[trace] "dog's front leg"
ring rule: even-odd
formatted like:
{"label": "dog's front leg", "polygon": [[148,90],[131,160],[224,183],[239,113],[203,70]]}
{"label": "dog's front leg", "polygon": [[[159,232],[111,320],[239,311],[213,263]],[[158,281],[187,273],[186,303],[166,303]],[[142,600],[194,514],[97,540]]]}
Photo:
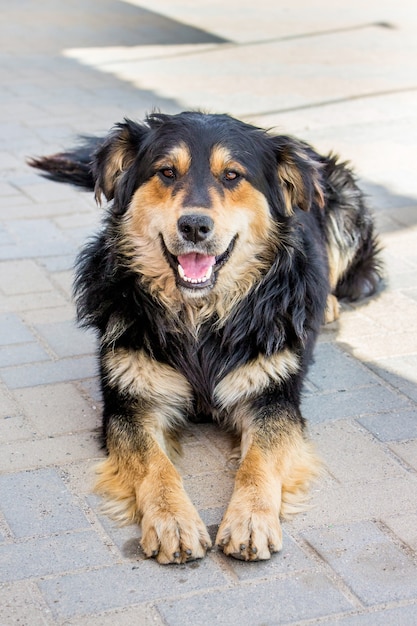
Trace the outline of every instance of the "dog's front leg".
{"label": "dog's front leg", "polygon": [[282,532],[280,524],[280,517],[297,511],[305,498],[310,481],[318,473],[319,463],[310,444],[306,439],[303,432],[303,421],[297,409],[289,404],[277,403],[264,408],[258,414],[248,405],[246,414],[242,420],[242,456],[241,463],[236,475],[234,492],[217,534],[216,542],[226,554],[242,560],[260,560],[269,559],[272,553],[280,550],[282,546]]}
{"label": "dog's front leg", "polygon": [[179,563],[203,557],[211,544],[207,531],[184,489],[180,475],[168,457],[170,433],[179,426],[189,399],[189,389],[177,373],[168,366],[152,361],[140,353],[120,349],[106,355],[102,360],[104,408],[104,428],[108,457],[99,467],[96,491],[107,498],[106,512],[121,524],[140,522],[142,530],[141,545],[147,557],[155,557],[161,563]]}

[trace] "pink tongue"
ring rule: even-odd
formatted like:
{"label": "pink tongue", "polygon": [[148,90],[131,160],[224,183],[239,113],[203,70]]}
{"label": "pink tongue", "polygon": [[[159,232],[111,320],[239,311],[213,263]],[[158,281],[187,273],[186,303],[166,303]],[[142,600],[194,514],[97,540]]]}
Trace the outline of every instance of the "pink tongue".
{"label": "pink tongue", "polygon": [[178,256],[178,262],[182,267],[186,277],[193,279],[199,279],[203,278],[207,275],[209,268],[215,264],[215,256],[204,255],[196,253],[192,253]]}

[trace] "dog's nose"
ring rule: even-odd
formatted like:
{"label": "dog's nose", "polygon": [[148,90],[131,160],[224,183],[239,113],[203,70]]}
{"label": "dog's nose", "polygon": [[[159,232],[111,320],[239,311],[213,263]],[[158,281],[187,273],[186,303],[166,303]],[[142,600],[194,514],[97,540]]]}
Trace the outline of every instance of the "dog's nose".
{"label": "dog's nose", "polygon": [[178,229],[184,240],[196,243],[203,241],[210,235],[214,227],[214,221],[209,216],[196,214],[191,214],[187,215],[184,215],[178,219]]}

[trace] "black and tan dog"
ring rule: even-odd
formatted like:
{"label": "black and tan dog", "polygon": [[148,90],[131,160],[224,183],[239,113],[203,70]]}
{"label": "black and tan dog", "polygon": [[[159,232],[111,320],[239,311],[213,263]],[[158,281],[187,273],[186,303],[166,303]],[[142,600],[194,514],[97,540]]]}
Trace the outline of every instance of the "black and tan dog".
{"label": "black and tan dog", "polygon": [[104,403],[103,432],[108,456],[99,469],[98,491],[107,497],[109,513],[122,523],[141,522],[143,552],[161,563],[179,563],[204,556],[211,543],[207,530],[185,492],[179,474],[170,459],[179,429],[187,422],[208,416],[240,437],[240,461],[233,494],[215,540],[226,554],[248,560],[267,559],[282,546],[280,517],[297,510],[320,466],[305,433],[305,422],[299,409],[302,384],[321,322],[338,316],[337,297],[354,300],[374,293],[380,279],[378,252],[371,216],[350,170],[333,156],[321,157],[309,145],[287,136],[276,136],[227,116],[189,112],[176,115],[151,114],[142,124],[126,120],[103,139],[88,139],[73,151],[31,161],[31,165],[46,171],[50,177],[94,190],[99,202],[103,193],[109,203],[101,232],[81,252],[75,286],[80,321],[98,330],[101,380]]}

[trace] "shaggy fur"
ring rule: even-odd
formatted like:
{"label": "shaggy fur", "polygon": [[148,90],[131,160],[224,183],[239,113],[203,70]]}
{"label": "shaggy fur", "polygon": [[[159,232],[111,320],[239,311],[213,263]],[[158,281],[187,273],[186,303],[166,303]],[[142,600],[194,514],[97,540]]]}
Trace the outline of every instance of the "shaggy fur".
{"label": "shaggy fur", "polygon": [[320,466],[305,432],[305,422],[299,409],[302,384],[321,323],[338,315],[338,297],[353,300],[373,294],[381,277],[372,219],[351,170],[333,156],[321,156],[305,143],[291,137],[273,135],[227,116],[188,112],[175,115],[151,114],[143,124],[125,119],[106,138],[89,138],[70,152],[31,161],[51,178],[94,190],[99,203],[104,194],[108,203],[101,232],[85,247],[78,258],[75,291],[80,322],[97,330],[102,388],[104,403],[103,434],[108,456],[99,469],[97,490],[107,498],[109,514],[122,523],[141,523],[143,553],[165,564],[203,557],[211,543],[207,530],[189,499],[170,457],[177,448],[176,434],[187,421],[211,418],[240,437],[240,461],[232,498],[215,540],[228,555],[247,560],[267,559],[283,545],[279,518],[297,510]]}

